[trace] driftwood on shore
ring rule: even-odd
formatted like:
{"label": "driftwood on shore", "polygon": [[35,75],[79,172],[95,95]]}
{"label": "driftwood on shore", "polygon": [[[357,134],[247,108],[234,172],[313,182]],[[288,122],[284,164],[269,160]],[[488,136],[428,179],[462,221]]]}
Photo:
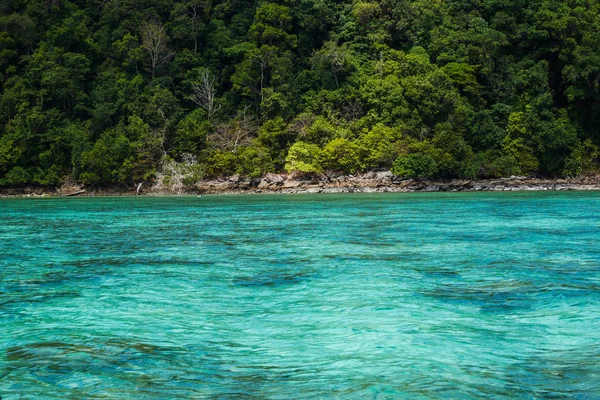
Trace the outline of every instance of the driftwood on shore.
{"label": "driftwood on shore", "polygon": [[70,197],[82,195],[86,193],[86,191],[82,185],[75,183],[71,181],[66,181],[68,182],[63,183],[60,188],[56,188],[56,192],[61,196],[66,197]]}
{"label": "driftwood on shore", "polygon": [[86,193],[86,190],[82,189],[80,190],[68,193],[65,193],[61,195],[64,197],[69,197],[81,195]]}

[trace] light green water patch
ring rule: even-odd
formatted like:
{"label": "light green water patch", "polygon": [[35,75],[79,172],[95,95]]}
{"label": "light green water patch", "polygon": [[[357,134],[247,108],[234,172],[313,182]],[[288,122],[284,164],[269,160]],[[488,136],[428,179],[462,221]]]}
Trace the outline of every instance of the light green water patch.
{"label": "light green water patch", "polygon": [[233,196],[36,199],[0,199],[0,394],[3,399],[37,398],[333,398],[543,398],[550,397],[599,398],[600,389],[600,193],[585,192],[475,193]]}

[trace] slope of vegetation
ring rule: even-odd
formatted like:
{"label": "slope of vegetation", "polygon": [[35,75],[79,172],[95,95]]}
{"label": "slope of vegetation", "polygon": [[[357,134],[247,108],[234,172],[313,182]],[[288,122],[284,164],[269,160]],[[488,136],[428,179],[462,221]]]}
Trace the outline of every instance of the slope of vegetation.
{"label": "slope of vegetation", "polygon": [[385,168],[400,176],[423,178],[479,178],[516,175],[573,176],[598,168],[595,160],[600,139],[600,4],[595,0],[343,0],[296,0],[274,1],[228,0],[3,0],[0,6],[0,185],[55,184],[65,180],[91,185],[146,182],[182,167],[190,179],[239,174],[247,177],[283,171],[352,173]]}

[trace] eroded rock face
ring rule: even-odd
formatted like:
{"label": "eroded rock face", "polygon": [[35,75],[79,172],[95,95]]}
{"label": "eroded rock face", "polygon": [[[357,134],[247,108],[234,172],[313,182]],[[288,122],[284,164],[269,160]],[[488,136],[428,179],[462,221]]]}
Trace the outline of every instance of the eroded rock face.
{"label": "eroded rock face", "polygon": [[379,181],[385,181],[385,182],[389,181],[391,182],[392,181],[394,177],[392,173],[389,171],[379,171],[381,172],[377,172],[375,178]]}
{"label": "eroded rock face", "polygon": [[364,175],[365,180],[366,179],[374,179],[378,176],[377,175],[374,171],[371,171],[367,173]]}
{"label": "eroded rock face", "polygon": [[291,173],[287,176],[287,180],[292,180],[297,181],[306,180],[306,175],[303,174],[297,171]]}
{"label": "eroded rock face", "polygon": [[278,174],[269,173],[262,179],[273,184],[282,184],[284,181],[284,177]]}
{"label": "eroded rock face", "polygon": [[278,174],[268,173],[261,179],[258,185],[258,188],[262,190],[263,189],[274,189],[283,185],[285,180],[284,177]]}
{"label": "eroded rock face", "polygon": [[304,182],[296,180],[292,180],[288,179],[283,183],[282,188],[288,189],[297,188],[304,186]]}

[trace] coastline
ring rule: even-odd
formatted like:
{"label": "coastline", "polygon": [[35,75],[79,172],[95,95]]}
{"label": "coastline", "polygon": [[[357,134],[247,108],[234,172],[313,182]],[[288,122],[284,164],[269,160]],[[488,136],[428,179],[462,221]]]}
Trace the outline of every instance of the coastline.
{"label": "coastline", "polygon": [[66,197],[79,196],[83,197],[106,196],[154,196],[214,194],[241,194],[280,193],[284,194],[305,193],[374,193],[429,192],[529,191],[600,190],[600,175],[593,175],[564,179],[543,179],[527,177],[517,177],[477,180],[420,181],[409,179],[401,179],[394,177],[389,171],[352,175],[305,177],[281,174],[268,174],[261,178],[245,179],[238,176],[202,181],[188,187],[170,188],[153,186],[142,187],[138,194],[136,188],[119,186],[90,188],[85,188],[81,186],[65,185],[58,188],[29,186],[9,188],[0,188],[0,198],[21,197]]}

